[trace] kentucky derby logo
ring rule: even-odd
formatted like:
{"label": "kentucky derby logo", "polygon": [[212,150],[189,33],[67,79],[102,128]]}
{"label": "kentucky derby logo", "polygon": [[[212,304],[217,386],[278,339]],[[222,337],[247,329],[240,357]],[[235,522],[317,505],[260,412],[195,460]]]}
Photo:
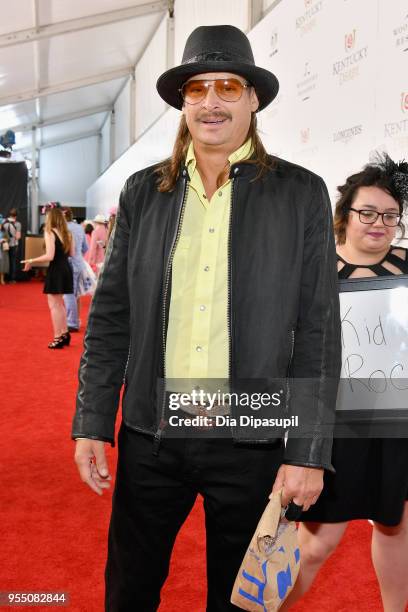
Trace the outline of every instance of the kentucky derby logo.
{"label": "kentucky derby logo", "polygon": [[355,46],[356,36],[356,31],[355,29],[350,33],[345,35],[345,48],[346,52],[353,50],[354,46]]}
{"label": "kentucky derby logo", "polygon": [[310,138],[310,128],[304,128],[300,130],[300,136],[301,142],[302,144],[306,144],[309,142]]}
{"label": "kentucky derby logo", "polygon": [[403,112],[408,112],[408,93],[406,92],[402,92],[401,95],[401,108]]}

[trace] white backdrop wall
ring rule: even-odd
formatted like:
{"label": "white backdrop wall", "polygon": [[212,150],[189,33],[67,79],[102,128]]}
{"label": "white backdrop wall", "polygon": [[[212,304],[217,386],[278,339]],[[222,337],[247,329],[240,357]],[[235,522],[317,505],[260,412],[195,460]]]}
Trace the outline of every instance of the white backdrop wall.
{"label": "white backdrop wall", "polygon": [[105,214],[111,206],[117,204],[121,190],[127,178],[136,171],[162,160],[170,154],[179,122],[180,112],[174,109],[170,109],[160,117],[156,123],[101,176],[87,191],[87,216],[92,217],[99,212]]}
{"label": "white backdrop wall", "polygon": [[[336,197],[336,186],[365,164],[374,149],[384,149],[397,158],[408,158],[408,53],[404,51],[408,46],[408,20],[406,0],[370,0],[370,12],[364,0],[281,0],[249,34],[257,63],[275,72],[280,82],[280,91],[277,98],[259,117],[261,135],[269,151],[314,170],[326,180],[333,203]],[[113,194],[117,197],[126,175],[150,163],[153,158],[160,159],[170,153],[178,113],[168,112],[132,147],[115,164],[88,192],[88,204],[93,207],[97,204],[105,210],[110,206]],[[248,3],[240,0],[209,1],[176,0],[175,31],[175,64],[179,63],[187,36],[195,26],[201,24],[231,23],[247,30]],[[150,95],[155,104],[158,97],[153,86]],[[160,59],[159,53],[154,60],[152,51],[152,64]],[[158,138],[159,129],[163,129],[162,138]],[[109,192],[109,200],[102,195]]]}
{"label": "white backdrop wall", "polygon": [[101,130],[100,153],[100,173],[104,172],[109,166],[111,161],[110,158],[110,114],[108,114],[103,125]]}
{"label": "white backdrop wall", "polygon": [[119,95],[114,106],[115,113],[114,134],[114,158],[117,159],[130,145],[130,80],[128,80],[122,91]]}
{"label": "white backdrop wall", "polygon": [[136,67],[136,139],[153,124],[152,123],[166,110],[166,103],[157,95],[152,97],[151,92],[155,91],[156,82],[158,78],[166,69],[166,59],[167,37],[168,19],[166,16],[162,21],[145,52]]}
{"label": "white backdrop wall", "polygon": [[40,203],[48,201],[58,201],[74,205],[84,205],[86,201],[86,189],[98,178],[98,135],[57,146],[48,147],[41,150],[39,159],[40,167]]}
{"label": "white backdrop wall", "polygon": [[280,81],[280,92],[277,98],[260,116],[262,136],[270,151],[313,170],[323,176],[328,184],[332,199],[336,199],[336,187],[350,174],[357,171],[366,163],[375,149],[386,150],[397,158],[408,157],[408,54],[403,52],[408,46],[408,20],[406,0],[371,0],[369,13],[366,3],[360,0],[283,0],[249,34],[257,62],[276,73]]}
{"label": "white backdrop wall", "polygon": [[179,64],[181,61],[185,43],[192,30],[201,25],[214,25],[231,24],[245,31],[249,29],[249,0],[176,0],[175,5],[175,65]]}

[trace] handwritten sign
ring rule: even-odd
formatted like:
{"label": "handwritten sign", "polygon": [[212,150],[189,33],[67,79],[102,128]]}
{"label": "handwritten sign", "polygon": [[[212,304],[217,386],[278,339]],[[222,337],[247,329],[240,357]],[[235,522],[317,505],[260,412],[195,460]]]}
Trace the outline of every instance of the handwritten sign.
{"label": "handwritten sign", "polygon": [[341,381],[336,410],[391,410],[408,408],[408,275],[392,277],[355,279],[340,282],[340,299],[342,343],[342,358]]}

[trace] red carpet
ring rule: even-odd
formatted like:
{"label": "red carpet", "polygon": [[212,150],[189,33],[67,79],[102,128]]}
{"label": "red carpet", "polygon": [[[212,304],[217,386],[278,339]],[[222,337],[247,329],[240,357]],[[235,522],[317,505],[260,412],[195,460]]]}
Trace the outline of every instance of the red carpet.
{"label": "red carpet", "polygon": [[[69,610],[81,612],[101,612],[103,608],[103,574],[106,551],[106,538],[111,500],[110,492],[99,498],[80,482],[72,457],[74,446],[69,437],[76,386],[76,372],[81,352],[82,334],[73,334],[72,345],[67,349],[52,351],[46,349],[52,333],[46,300],[39,282],[32,283],[0,287],[1,355],[1,422],[0,426],[1,454],[0,524],[1,528],[0,565],[0,591],[64,591],[70,593]],[[319,576],[313,588],[302,603],[292,609],[298,612],[380,611],[382,607],[369,553],[370,525],[366,522],[355,522],[349,529],[341,545]],[[205,608],[205,552],[202,505],[199,501],[179,536],[173,556],[170,577],[164,589],[160,612],[203,612]],[[109,450],[110,465],[114,468],[115,450]],[[46,608],[29,606],[24,610],[37,610]]]}

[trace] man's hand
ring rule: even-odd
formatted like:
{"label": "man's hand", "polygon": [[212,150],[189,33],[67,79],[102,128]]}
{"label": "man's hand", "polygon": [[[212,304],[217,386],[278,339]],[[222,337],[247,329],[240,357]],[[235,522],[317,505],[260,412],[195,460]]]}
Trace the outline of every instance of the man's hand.
{"label": "man's hand", "polygon": [[102,495],[104,489],[110,488],[110,483],[111,477],[108,466],[105,453],[104,442],[90,439],[80,439],[76,441],[75,459],[82,481],[89,485],[90,488],[98,494]]}
{"label": "man's hand", "polygon": [[282,506],[285,507],[292,501],[296,504],[303,507],[304,511],[308,510],[311,505],[315,504],[323,488],[323,478],[324,468],[313,468],[289,465],[283,464],[279,469],[273,487],[273,493],[282,488]]}

